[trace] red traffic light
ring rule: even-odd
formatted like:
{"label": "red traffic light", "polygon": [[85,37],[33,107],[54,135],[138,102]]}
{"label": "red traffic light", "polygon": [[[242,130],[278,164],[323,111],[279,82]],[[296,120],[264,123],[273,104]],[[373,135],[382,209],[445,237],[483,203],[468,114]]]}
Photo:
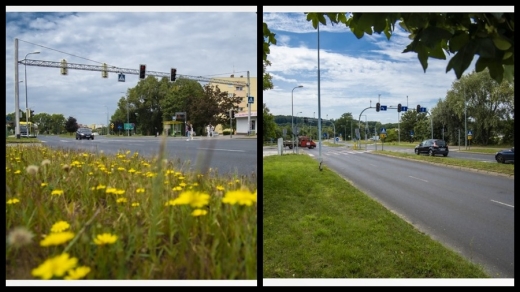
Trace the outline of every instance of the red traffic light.
{"label": "red traffic light", "polygon": [[139,78],[141,79],[145,79],[146,71],[146,65],[141,64],[140,67],[139,74]]}
{"label": "red traffic light", "polygon": [[177,69],[173,68],[171,70],[171,77],[170,79],[172,82],[176,80],[176,70]]}

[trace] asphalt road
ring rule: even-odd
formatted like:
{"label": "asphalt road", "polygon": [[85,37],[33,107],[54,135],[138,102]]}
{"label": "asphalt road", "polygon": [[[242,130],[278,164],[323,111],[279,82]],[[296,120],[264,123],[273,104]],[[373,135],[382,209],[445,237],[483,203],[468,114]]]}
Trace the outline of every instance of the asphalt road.
{"label": "asphalt road", "polygon": [[[321,154],[324,164],[335,171],[365,193],[378,201],[421,231],[467,258],[467,259],[484,267],[492,278],[514,278],[514,178],[467,171],[430,164],[371,154],[376,149],[371,149],[355,151],[344,148],[323,146]],[[318,148],[310,150],[302,148],[303,152],[319,158]]]}
{"label": "asphalt road", "polygon": [[[231,137],[227,136],[222,136],[213,138],[203,137],[196,137],[192,140],[188,141],[181,137],[177,138],[171,137],[166,138],[166,150],[168,159],[173,159],[185,162],[189,162],[191,169],[198,171],[205,172],[210,168],[217,170],[219,174],[232,174],[244,175],[257,174],[257,140],[254,138],[240,138],[236,136]],[[159,154],[159,147],[163,137],[132,137],[110,136],[95,136],[95,140],[75,140],[75,138],[64,138],[56,136],[45,136],[41,135],[37,138],[48,146],[59,148],[79,149],[98,153],[102,151],[107,154],[115,154],[121,151],[129,150],[133,152],[137,152],[144,157],[151,157]]]}

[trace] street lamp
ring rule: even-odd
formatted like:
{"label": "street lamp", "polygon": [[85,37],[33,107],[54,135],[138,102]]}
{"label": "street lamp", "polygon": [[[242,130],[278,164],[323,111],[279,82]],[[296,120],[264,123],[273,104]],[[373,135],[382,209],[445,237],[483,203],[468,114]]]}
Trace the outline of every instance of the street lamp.
{"label": "street lamp", "polygon": [[[129,136],[129,99],[127,94],[126,99],[126,103],[127,119],[127,136]],[[124,92],[119,92],[122,93],[126,93]]]}
{"label": "street lamp", "polygon": [[27,88],[27,83],[26,64],[26,60],[28,55],[33,54],[37,54],[41,53],[38,51],[37,51],[30,53],[26,54],[25,59],[24,57],[24,62],[25,80],[25,88],[26,106],[26,119],[27,135],[29,138],[30,134],[30,128],[28,122],[28,111],[29,113],[28,107]]}
{"label": "street lamp", "polygon": [[107,130],[106,134],[108,137],[109,133],[109,117],[108,106],[105,106],[106,110],[107,117],[106,130]]}
{"label": "street lamp", "polygon": [[[303,112],[298,112],[297,115],[297,129],[299,124],[299,119],[298,115]],[[296,143],[296,147],[294,148],[298,149],[298,143]],[[298,153],[298,150],[295,152]],[[297,132],[299,132],[298,130]]]}
{"label": "street lamp", "polygon": [[292,140],[293,148],[293,154],[294,152],[294,133],[293,116],[293,95],[294,89],[303,87],[303,85],[298,85],[300,86],[295,87],[292,89],[291,100],[291,108],[292,106],[291,113],[292,113],[291,116],[292,116],[291,119]]}

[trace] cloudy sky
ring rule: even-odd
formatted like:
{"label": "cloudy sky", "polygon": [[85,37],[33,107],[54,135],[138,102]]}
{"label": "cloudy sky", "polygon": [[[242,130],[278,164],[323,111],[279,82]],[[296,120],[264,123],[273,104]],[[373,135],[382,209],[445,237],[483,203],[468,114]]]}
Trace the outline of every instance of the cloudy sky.
{"label": "cloudy sky", "polygon": [[[389,108],[385,111],[376,112],[375,108],[364,111],[361,120],[376,121],[383,123],[397,123],[398,115],[396,108],[398,104],[414,109],[418,104],[430,110],[440,99],[444,99],[456,78],[453,70],[445,72],[450,56],[445,60],[429,59],[426,73],[422,68],[415,53],[401,53],[410,42],[404,32],[396,30],[389,42],[384,35],[375,34],[358,39],[344,26],[332,26],[328,20],[327,26],[320,25],[320,54],[319,58],[321,119],[336,119],[345,113],[350,112],[356,120],[364,109],[370,106],[374,107],[378,101]],[[273,115],[291,115],[291,98],[294,116],[318,117],[318,34],[303,12],[314,12],[347,11],[356,12],[425,11],[424,9],[440,11],[453,11],[454,8],[437,7],[433,8],[421,8],[389,6],[385,7],[367,7],[352,7],[264,7],[263,19],[267,24],[270,30],[276,34],[277,45],[271,45],[271,52],[268,58],[273,64],[266,69],[273,77],[274,89],[263,92],[264,101]],[[498,11],[504,12],[504,8],[490,7],[471,7],[472,10],[488,12]],[[466,72],[474,71],[475,59]],[[510,5],[506,11],[511,12],[513,8]],[[304,87],[294,89],[298,84]]]}
{"label": "cloudy sky", "polygon": [[[18,60],[23,60],[28,53],[37,51],[41,53],[28,55],[27,59],[58,62],[63,58],[69,63],[100,66],[104,63],[115,67],[138,70],[140,64],[146,64],[146,70],[169,73],[172,67],[177,68],[177,75],[201,76],[209,78],[228,77],[233,73],[246,75],[250,70],[250,76],[257,77],[257,6],[241,7],[81,7],[22,7],[8,6],[6,10],[6,114],[15,112],[15,39],[18,38]],[[118,82],[118,73],[109,73],[109,78],[101,78],[101,71],[70,70],[66,76],[61,75],[59,68],[20,65],[18,69],[19,80],[24,81],[26,68],[28,105],[36,113],[62,114],[67,118],[72,115],[81,124],[106,124],[107,112],[112,115],[116,109],[118,101],[128,89],[137,86],[139,75],[125,74],[125,82]],[[25,81],[19,84],[20,109],[25,111]]]}

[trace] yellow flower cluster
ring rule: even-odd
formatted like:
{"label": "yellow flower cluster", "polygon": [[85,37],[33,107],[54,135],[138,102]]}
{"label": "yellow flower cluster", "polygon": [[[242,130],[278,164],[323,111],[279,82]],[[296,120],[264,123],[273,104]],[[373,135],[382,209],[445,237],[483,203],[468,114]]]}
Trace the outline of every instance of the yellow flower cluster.
{"label": "yellow flower cluster", "polygon": [[[64,279],[69,280],[75,280],[80,279],[84,277],[90,272],[90,268],[86,266],[81,266],[74,269],[77,265],[78,259],[74,257],[70,257],[68,253],[64,253],[62,254],[46,260],[40,265],[36,268],[32,270],[31,274],[36,277],[46,280],[50,279],[54,277],[61,277],[65,276]],[[67,276],[64,275],[68,272]]]}

